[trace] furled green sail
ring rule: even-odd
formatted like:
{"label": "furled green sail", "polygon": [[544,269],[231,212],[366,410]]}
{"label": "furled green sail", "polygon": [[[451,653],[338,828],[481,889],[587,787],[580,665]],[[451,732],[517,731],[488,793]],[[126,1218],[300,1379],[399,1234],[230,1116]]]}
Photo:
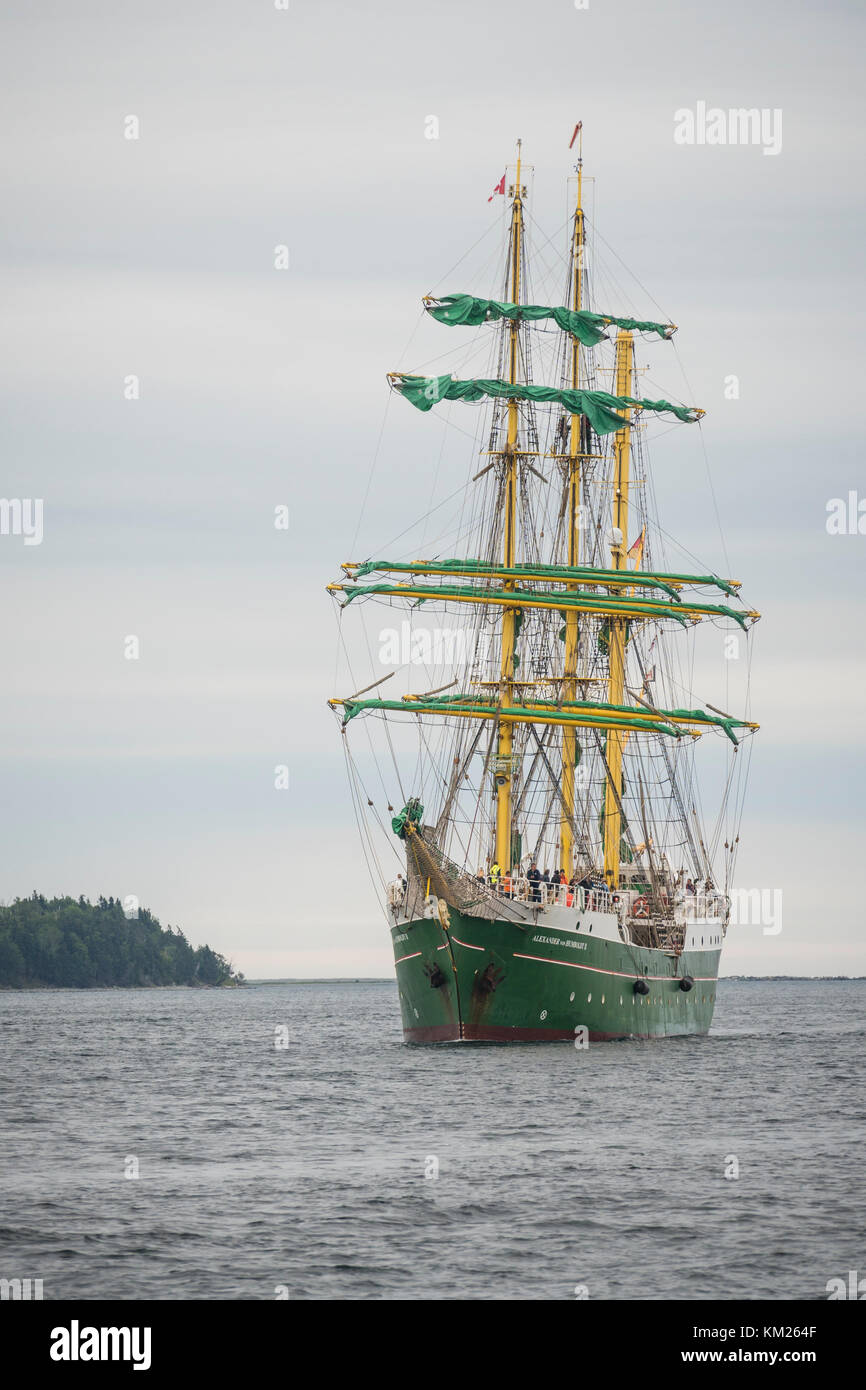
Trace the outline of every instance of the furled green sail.
{"label": "furled green sail", "polygon": [[485,396],[562,404],[570,413],[586,415],[596,434],[603,435],[622,429],[626,423],[618,412],[630,407],[657,412],[670,412],[683,422],[694,423],[704,412],[696,408],[675,405],[668,402],[617,396],[607,392],[511,383],[498,379],[455,380],[451,375],[424,377],[393,372],[390,376],[391,384],[419,410],[428,411],[440,400],[454,400],[479,401]]}
{"label": "furled green sail", "polygon": [[[623,571],[603,567],[585,566],[546,565],[533,562],[524,562],[509,568],[494,562],[471,559],[444,558],[413,561],[368,560],[345,568],[353,570],[355,579],[380,571],[418,573],[428,569],[451,571],[459,575],[486,575],[522,578],[529,572],[530,577],[539,576],[562,582],[574,580],[603,584],[623,583]],[[640,587],[657,587],[663,589],[676,599],[677,591],[667,581],[684,585],[715,586],[733,597],[737,597],[738,582],[724,580],[713,574],[699,575],[638,570],[626,571],[628,583]]]}
{"label": "furled green sail", "polygon": [[742,612],[724,605],[674,602],[640,595],[615,596],[573,591],[547,591],[531,589],[510,590],[446,584],[428,585],[400,585],[381,582],[368,585],[349,583],[335,587],[345,594],[344,607],[359,597],[379,595],[398,598],[404,596],[419,603],[429,600],[487,600],[506,601],[547,607],[617,615],[630,616],[636,613],[657,618],[671,618],[686,627],[688,617],[693,614],[732,619],[745,631],[750,612]]}
{"label": "furled green sail", "polygon": [[[525,708],[562,711],[583,711],[592,715],[603,714],[607,711],[645,719],[644,707],[587,700],[559,700],[554,706],[552,701],[524,696],[521,703]],[[730,738],[732,729],[751,727],[747,721],[724,715],[714,715],[701,708],[677,708],[673,709],[651,709],[653,713],[669,721],[677,720],[700,723],[722,729]],[[424,697],[419,701],[405,696],[403,703],[414,709],[418,705],[429,711],[437,708],[455,706],[470,708],[486,706],[495,711],[499,710],[498,697],[489,696],[479,697],[473,694],[464,693]]]}
{"label": "furled green sail", "polygon": [[620,317],[584,310],[573,310],[562,306],[554,307],[508,303],[479,298],[464,293],[425,299],[425,307],[432,317],[449,326],[459,325],[474,326],[502,319],[532,321],[552,318],[559,328],[572,334],[585,346],[592,346],[603,340],[605,327],[612,324],[627,330],[653,332],[664,338],[672,337],[674,326]]}
{"label": "furled green sail", "polygon": [[[416,826],[420,825],[423,810],[423,806],[418,798],[410,798],[400,813],[392,818],[392,833],[405,840],[407,823]],[[357,713],[356,709],[353,713]]]}
{"label": "furled green sail", "polygon": [[[702,709],[675,708],[654,710],[657,719],[651,720],[642,708],[594,701],[566,700],[554,705],[550,702],[525,697],[518,706],[500,706],[496,699],[465,694],[393,700],[352,698],[343,702],[345,724],[364,711],[424,713],[472,713],[493,718],[501,714],[528,719],[554,715],[565,723],[588,721],[591,726],[610,727],[610,715],[625,716],[614,726],[662,733],[675,737],[682,736],[674,721],[697,723],[722,730],[736,747],[738,741],[733,730],[757,727],[730,716],[715,716]],[[407,817],[410,807],[420,806],[414,799],[392,822],[395,834],[400,834],[407,818],[419,823],[423,808]],[[580,762],[579,745],[574,762]]]}
{"label": "furled green sail", "polygon": [[[342,702],[344,710],[344,725],[365,710],[391,711],[415,714],[423,712],[445,714],[451,713],[470,714],[492,719],[504,716],[530,722],[544,722],[546,717],[554,717],[560,723],[586,727],[609,728],[611,720],[602,713],[555,709],[542,709],[536,706],[492,706],[479,701],[457,707],[443,706],[435,701],[400,701],[348,699]],[[678,739],[683,735],[674,725],[637,716],[618,720],[615,727],[665,734]],[[406,816],[408,805],[399,816],[392,819],[393,832],[405,839],[405,824],[407,819],[417,822],[421,816]]]}

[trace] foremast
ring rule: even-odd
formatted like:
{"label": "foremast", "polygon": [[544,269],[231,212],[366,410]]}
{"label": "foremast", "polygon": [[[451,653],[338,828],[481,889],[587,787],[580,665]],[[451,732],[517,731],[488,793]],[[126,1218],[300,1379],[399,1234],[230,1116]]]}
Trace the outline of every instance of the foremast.
{"label": "foremast", "polygon": [[[509,872],[512,864],[513,725],[500,720],[497,737],[497,753],[494,771],[496,802],[495,854],[500,867]],[[519,408],[517,399],[513,397],[507,400],[507,431],[505,448],[499,455],[504,461],[504,568],[513,570],[517,555],[517,455]],[[521,143],[518,139],[516,175],[511,215],[509,280],[510,303],[520,304],[523,233],[523,211],[521,177]],[[500,705],[507,708],[513,705],[515,643],[517,610],[513,607],[505,607],[501,626]],[[510,385],[517,384],[519,364],[519,318],[509,320],[508,379]],[[515,579],[507,579],[504,584],[506,592],[516,589]]]}

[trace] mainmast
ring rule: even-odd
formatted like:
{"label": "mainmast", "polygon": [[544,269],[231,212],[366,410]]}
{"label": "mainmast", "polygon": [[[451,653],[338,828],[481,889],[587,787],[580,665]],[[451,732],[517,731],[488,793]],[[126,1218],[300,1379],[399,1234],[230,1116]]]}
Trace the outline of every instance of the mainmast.
{"label": "mainmast", "polygon": [[[615,893],[619,888],[622,788],[623,732],[611,727],[606,736],[606,777],[603,828],[604,850],[604,875],[610,889]],[[630,456],[630,426],[626,425],[615,434],[611,553],[613,570],[625,570],[628,545],[628,507]],[[608,702],[612,705],[622,705],[625,692],[625,651],[628,619],[611,616],[608,621],[608,643],[609,663]],[[615,394],[619,397],[630,397],[632,384],[633,338],[630,331],[619,330],[616,342]],[[631,412],[627,409],[620,413],[629,421]],[[622,593],[619,588],[611,593]]]}
{"label": "mainmast", "polygon": [[[572,413],[567,469],[567,543],[568,565],[572,567],[579,565],[581,505],[581,464],[586,433],[580,415]],[[575,728],[564,728],[562,736],[562,811],[560,832],[561,866],[570,880],[574,866],[575,769],[579,744]],[[583,264],[585,241],[585,228],[582,204],[582,129],[580,129],[577,170],[577,204],[574,216],[572,243],[571,308],[578,311],[582,310]],[[565,624],[564,681],[563,685],[564,699],[570,701],[577,699],[577,673],[579,648],[579,613],[568,611]],[[578,336],[571,334],[571,386],[577,390],[580,385],[580,344]],[[575,590],[577,586],[569,583],[567,589]]]}
{"label": "mainmast", "polygon": [[[512,863],[512,823],[513,727],[509,722],[499,722],[497,750],[494,772],[496,796],[496,821],[495,858],[503,870],[510,870]],[[516,560],[517,499],[517,440],[519,417],[518,401],[511,397],[507,403],[507,437],[503,455],[505,462],[504,534],[504,565],[506,569],[514,568]],[[510,303],[520,304],[523,224],[521,176],[521,143],[518,139],[516,177],[512,207],[510,246]],[[504,608],[501,635],[500,704],[507,707],[513,705],[516,608]],[[517,382],[519,349],[519,320],[515,318],[509,321],[508,382],[513,385]],[[515,580],[509,579],[504,586],[507,591],[515,589]]]}

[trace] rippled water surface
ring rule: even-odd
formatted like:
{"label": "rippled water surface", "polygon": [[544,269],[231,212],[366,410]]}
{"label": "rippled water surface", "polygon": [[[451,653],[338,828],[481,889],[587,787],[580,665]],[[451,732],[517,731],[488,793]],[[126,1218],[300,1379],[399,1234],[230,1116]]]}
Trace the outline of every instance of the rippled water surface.
{"label": "rippled water surface", "polygon": [[569,1299],[585,1284],[590,1298],[826,1298],[827,1279],[866,1267],[862,1162],[866,982],[720,982],[714,1028],[709,1038],[593,1044],[409,1047],[402,1044],[396,988],[392,982],[269,984],[227,991],[0,992],[0,1277],[43,1278],[45,1298],[269,1299],[284,1285],[292,1298]]}

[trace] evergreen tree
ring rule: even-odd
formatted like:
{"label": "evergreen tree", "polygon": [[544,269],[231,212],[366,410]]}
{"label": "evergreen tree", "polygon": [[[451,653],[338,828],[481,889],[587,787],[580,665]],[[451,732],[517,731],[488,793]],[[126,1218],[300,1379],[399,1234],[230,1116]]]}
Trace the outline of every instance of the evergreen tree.
{"label": "evergreen tree", "polygon": [[227,960],[207,945],[193,949],[180,929],[163,928],[150,910],[141,909],[136,919],[126,919],[120,899],[100,897],[95,905],[82,896],[48,899],[34,891],[31,896],[0,907],[0,988],[43,987],[124,987],[171,984],[210,986],[241,983],[243,977],[235,973]]}

